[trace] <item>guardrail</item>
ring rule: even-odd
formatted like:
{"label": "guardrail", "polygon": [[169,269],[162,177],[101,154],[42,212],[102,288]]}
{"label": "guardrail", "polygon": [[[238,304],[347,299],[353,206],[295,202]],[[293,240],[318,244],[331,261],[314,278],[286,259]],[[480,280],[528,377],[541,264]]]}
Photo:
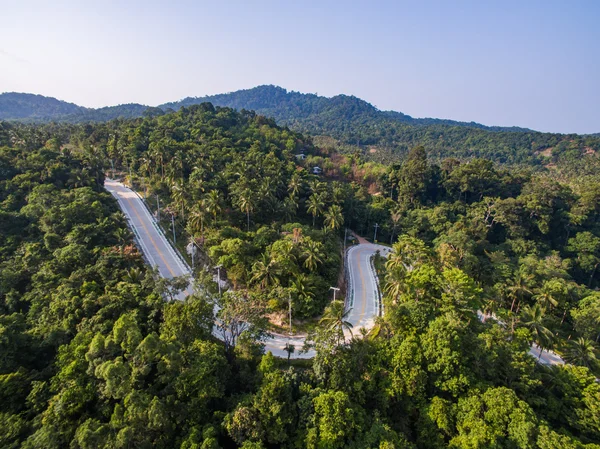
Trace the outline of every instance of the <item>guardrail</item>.
{"label": "guardrail", "polygon": [[192,269],[189,265],[178,249],[168,238],[165,233],[160,224],[153,215],[152,211],[145,200],[136,190],[130,189],[140,200],[148,212],[157,231],[162,235],[172,248],[178,258],[182,263],[190,274],[194,271]]}
{"label": "guardrail", "polygon": [[353,308],[354,304],[354,300],[353,279],[351,271],[349,269],[349,255],[351,250],[356,247],[352,246],[352,247],[346,249],[344,256],[345,264],[345,277],[346,285],[345,306],[346,310]]}
{"label": "guardrail", "polygon": [[377,315],[382,317],[383,313],[383,309],[382,296],[380,289],[379,282],[379,278],[376,269],[374,265],[374,255],[372,255],[369,260],[369,264],[373,277],[375,280],[375,293],[374,297],[375,297],[377,302],[376,305]]}

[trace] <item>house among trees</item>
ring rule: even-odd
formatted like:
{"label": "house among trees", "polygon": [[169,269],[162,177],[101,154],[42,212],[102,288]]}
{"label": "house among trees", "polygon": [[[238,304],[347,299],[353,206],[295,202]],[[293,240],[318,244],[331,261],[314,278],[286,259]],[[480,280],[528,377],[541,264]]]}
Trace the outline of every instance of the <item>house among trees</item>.
{"label": "house among trees", "polygon": [[311,173],[318,175],[322,174],[323,171],[322,168],[318,167],[319,166],[314,166],[311,171],[313,172]]}
{"label": "house among trees", "polygon": [[304,160],[306,159],[306,155],[303,153],[299,153],[301,154],[296,154],[295,156],[297,160]]}

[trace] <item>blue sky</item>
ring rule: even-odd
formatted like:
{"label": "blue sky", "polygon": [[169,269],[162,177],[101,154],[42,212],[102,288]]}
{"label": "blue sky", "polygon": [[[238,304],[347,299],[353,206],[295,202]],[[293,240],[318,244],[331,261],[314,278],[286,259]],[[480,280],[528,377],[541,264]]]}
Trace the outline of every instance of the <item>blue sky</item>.
{"label": "blue sky", "polygon": [[356,95],[383,109],[393,109],[417,117],[432,117],[479,122],[491,125],[519,125],[544,131],[589,133],[600,132],[600,1],[339,1],[189,1],[105,1],[101,2],[0,0],[3,19],[0,29],[0,90],[38,93],[92,107],[132,102],[154,105],[187,97],[227,92],[263,84],[275,84],[293,90],[330,96],[342,93]]}

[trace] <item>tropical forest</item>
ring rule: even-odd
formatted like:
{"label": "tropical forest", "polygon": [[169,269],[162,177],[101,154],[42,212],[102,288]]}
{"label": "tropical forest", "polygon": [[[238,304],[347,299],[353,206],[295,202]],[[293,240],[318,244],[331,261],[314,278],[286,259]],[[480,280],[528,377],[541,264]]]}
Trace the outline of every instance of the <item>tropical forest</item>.
{"label": "tropical forest", "polygon": [[[245,108],[220,107],[205,103],[150,110],[139,116],[103,120],[0,121],[0,446],[4,448],[212,448],[394,448],[419,449],[452,448],[600,448],[600,176],[597,166],[598,138],[542,135],[533,149],[529,130],[488,129],[436,122],[388,125],[388,137],[401,128],[426,137],[401,144],[382,135],[373,142],[375,153],[349,135],[312,128],[300,130]],[[151,263],[135,224],[104,184],[113,179],[133,190],[192,275],[164,277]],[[352,249],[376,242],[379,248],[370,259],[382,308],[369,328],[354,327],[348,318],[350,298],[360,294],[348,287]],[[284,356],[269,350],[272,337],[289,333],[302,336],[303,345],[286,343]],[[451,137],[466,133],[476,151],[464,152],[464,141],[434,139],[436,129]],[[393,157],[376,157],[388,146]],[[345,120],[338,117],[334,125],[342,130]]]}

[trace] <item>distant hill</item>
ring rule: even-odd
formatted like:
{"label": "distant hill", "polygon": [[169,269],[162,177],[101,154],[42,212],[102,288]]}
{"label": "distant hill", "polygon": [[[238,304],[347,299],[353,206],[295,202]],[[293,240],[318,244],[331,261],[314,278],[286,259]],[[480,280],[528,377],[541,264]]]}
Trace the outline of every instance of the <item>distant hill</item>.
{"label": "distant hill", "polygon": [[593,136],[585,136],[542,133],[519,127],[492,127],[473,122],[462,122],[431,118],[415,118],[396,111],[380,111],[369,103],[354,96],[340,95],[329,98],[290,91],[274,86],[260,86],[255,88],[206,97],[189,97],[177,102],[167,103],[159,107],[173,109],[205,102],[237,109],[248,109],[273,118],[281,125],[286,125],[295,130],[312,134],[334,137],[339,142],[337,149],[344,148],[350,152],[359,148],[373,158],[384,161],[395,161],[414,146],[423,144],[433,158],[457,157],[461,159],[477,157],[484,157],[503,163],[543,164],[554,160],[563,153],[570,152],[570,158],[589,153],[589,149],[599,152],[600,148],[600,138]]}
{"label": "distant hill", "polygon": [[107,121],[117,118],[131,118],[160,114],[208,101],[216,106],[250,110],[274,119],[277,123],[314,136],[324,136],[319,143],[339,151],[360,151],[377,160],[391,162],[396,161],[411,148],[423,144],[431,157],[438,159],[453,157],[464,159],[483,157],[502,163],[536,165],[554,163],[560,156],[574,160],[587,155],[600,154],[600,137],[596,135],[569,135],[538,132],[523,128],[486,126],[478,123],[429,118],[414,118],[400,112],[379,110],[369,103],[354,96],[338,95],[330,98],[291,91],[276,86],[266,85],[230,93],[201,97],[192,97],[154,107],[137,104],[129,104],[92,109],[38,95],[11,93],[0,94],[0,120],[11,120],[35,122],[58,121],[74,123]]}
{"label": "distant hill", "polygon": [[496,131],[527,132],[532,130],[516,127],[491,127],[473,122],[462,122],[450,120],[430,118],[414,118],[401,112],[391,111],[380,111],[369,103],[354,96],[338,95],[330,98],[321,96],[290,91],[280,87],[271,85],[264,85],[249,89],[236,91],[231,93],[200,97],[188,97],[180,101],[163,104],[158,107],[175,109],[205,102],[210,102],[217,106],[223,106],[238,109],[253,110],[262,115],[274,118],[278,123],[290,126],[300,126],[313,132],[330,131],[333,125],[332,121],[344,120],[362,123],[370,121],[389,120],[417,126],[441,125],[458,126]]}
{"label": "distant hill", "polygon": [[39,120],[46,120],[52,117],[59,117],[80,112],[83,108],[72,103],[69,103],[45,96],[32,94],[11,92],[0,94],[0,120],[18,120],[22,119]]}
{"label": "distant hill", "polygon": [[9,92],[0,94],[0,120],[8,120],[30,122],[42,122],[55,121],[75,123],[80,122],[99,122],[111,120],[117,118],[134,118],[142,116],[149,107],[138,104],[126,104],[95,109],[87,108],[53,98],[34,94]]}

